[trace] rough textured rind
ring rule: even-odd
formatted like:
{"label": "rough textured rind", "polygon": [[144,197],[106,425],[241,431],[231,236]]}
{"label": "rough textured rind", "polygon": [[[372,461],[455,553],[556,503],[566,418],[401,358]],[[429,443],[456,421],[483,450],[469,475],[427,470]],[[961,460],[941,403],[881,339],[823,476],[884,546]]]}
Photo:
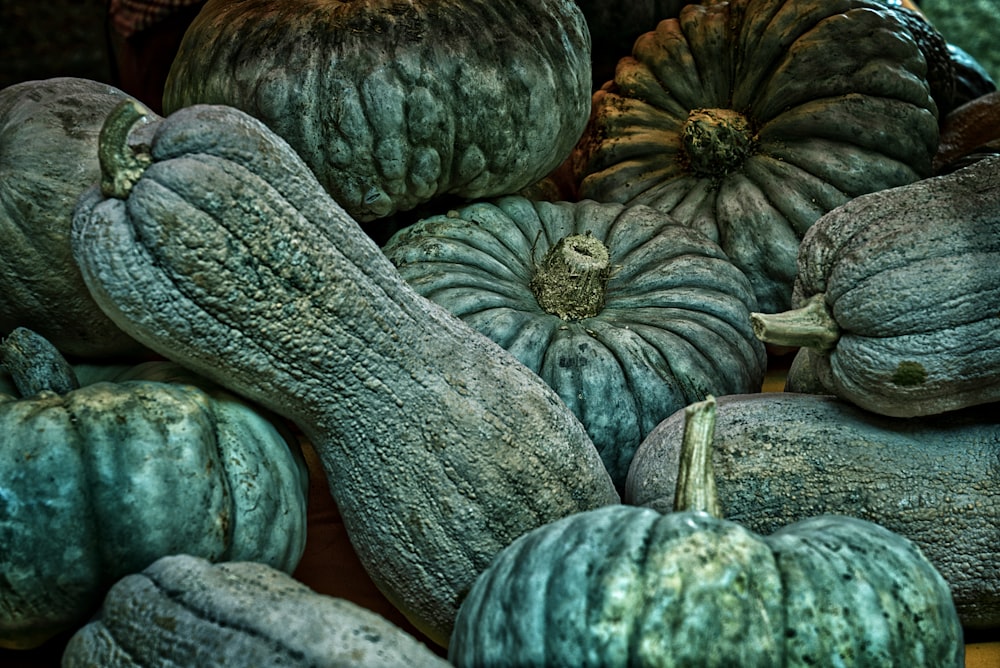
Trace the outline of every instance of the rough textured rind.
{"label": "rough textured rind", "polygon": [[821,293],[842,334],[834,348],[810,355],[813,367],[809,372],[829,392],[876,413],[904,417],[927,415],[1000,400],[1000,208],[1000,158],[987,158],[952,174],[931,178],[908,186],[863,196],[827,214],[805,235],[799,255],[793,302],[796,306]]}
{"label": "rough textured rind", "polygon": [[[878,416],[832,397],[801,394],[767,394],[719,397],[713,462],[724,516],[765,535],[800,519],[825,514],[842,514],[869,520],[912,540],[950,585],[961,621],[970,628],[1000,628],[1000,561],[996,547],[1000,538],[1000,494],[995,483],[1000,472],[1000,428],[990,407],[970,409],[945,416],[902,419]],[[678,456],[684,424],[682,412],[663,421],[640,446],[633,461],[625,493],[625,501],[666,511],[672,507]]]}
{"label": "rough textured rind", "polygon": [[874,668],[893,665],[961,668],[964,664],[962,633],[945,581],[909,541],[869,522],[843,517],[811,518],[763,538],[740,525],[698,512],[660,513],[648,508],[614,506],[577,514],[530,532],[502,552],[478,581],[461,607],[448,655],[455,666],[583,666],[602,667],[633,666],[850,666]]}
{"label": "rough textured rind", "polygon": [[165,113],[197,103],[234,105],[263,121],[299,153],[333,197],[354,217],[362,222],[405,211],[444,193],[475,199],[514,192],[542,178],[567,157],[586,123],[591,94],[590,38],[583,14],[571,0],[422,0],[404,3],[387,0],[209,0],[186,33],[164,89]]}
{"label": "rough textured rind", "polygon": [[[291,573],[304,551],[306,532],[305,490],[308,478],[303,460],[269,420],[233,395],[182,371],[175,385],[173,364],[158,362],[130,369],[120,379],[93,382],[62,396],[49,392],[27,399],[0,396],[0,471],[4,471],[0,501],[0,646],[27,648],[86,621],[107,589],[118,578],[140,570],[159,557],[183,551],[214,560],[239,559],[260,561]],[[0,393],[8,383],[0,378]]]}
{"label": "rough textured rind", "polygon": [[283,572],[256,562],[231,562],[216,564],[186,554],[163,557],[140,573],[123,578],[111,588],[97,617],[73,635],[63,652],[62,668],[133,668],[170,665],[209,668],[257,666],[326,667],[442,668],[448,664],[418,641],[382,617],[348,601],[318,594]]}
{"label": "rough textured rind", "polygon": [[17,327],[26,327],[43,335],[65,354],[83,358],[136,357],[146,350],[114,325],[93,301],[73,260],[69,240],[72,213],[78,195],[100,179],[97,150],[99,132],[108,113],[127,95],[112,86],[85,79],[64,77],[18,83],[0,91],[0,336],[5,336]]}
{"label": "rough textured rind", "polygon": [[[938,114],[926,80],[926,63],[917,46],[890,10],[871,0],[734,0],[725,2],[686,5],[677,18],[663,21],[636,41],[632,55],[619,61],[614,80],[593,96],[592,115],[573,160],[580,181],[579,196],[596,200],[648,204],[713,237],[752,281],[762,312],[785,310],[790,302],[798,244],[807,228],[823,214],[858,195],[908,183],[929,175],[938,137]],[[753,152],[740,164],[714,175],[695,174],[683,145],[684,127],[691,111],[722,108],[745,114],[753,134]]]}
{"label": "rough textured rind", "polygon": [[160,123],[152,147],[153,162],[125,200],[103,199],[93,192],[74,216],[74,251],[90,290],[117,323],[150,347],[297,422],[319,453],[352,544],[376,584],[422,631],[445,644],[462,595],[499,550],[527,530],[558,517],[619,500],[610,478],[581,424],[544,382],[500,347],[409,288],[379,248],[330,197],[286,142],[247,114],[230,107],[199,105],[179,110]]}
{"label": "rough textured rind", "polygon": [[[749,327],[749,314],[757,304],[748,280],[709,238],[648,207],[594,202],[532,202],[518,196],[477,203],[427,218],[397,233],[382,249],[411,286],[505,348],[546,381],[583,422],[617,485],[622,486],[634,450],[649,431],[671,413],[710,394],[746,393],[760,389],[766,362],[765,350]],[[612,271],[605,290],[603,308],[595,316],[567,320],[541,309],[531,286],[539,263],[562,238],[583,233],[607,246]]]}

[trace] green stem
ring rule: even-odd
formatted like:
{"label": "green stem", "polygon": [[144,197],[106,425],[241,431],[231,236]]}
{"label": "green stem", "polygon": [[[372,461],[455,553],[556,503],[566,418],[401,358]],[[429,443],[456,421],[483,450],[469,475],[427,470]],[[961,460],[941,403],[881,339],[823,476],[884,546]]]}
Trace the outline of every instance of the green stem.
{"label": "green stem", "polygon": [[611,272],[609,251],[601,241],[588,234],[584,235],[572,235],[562,238],[547,252],[530,283],[530,287],[540,307],[548,312],[568,321],[596,316],[604,306],[606,288]]}
{"label": "green stem", "polygon": [[131,131],[136,124],[148,118],[150,111],[134,99],[126,99],[119,103],[109,114],[105,120],[99,135],[98,156],[101,169],[101,190],[104,197],[126,199],[131,189],[152,162],[152,158],[146,149],[134,148],[130,145],[128,139]]}
{"label": "green stem", "polygon": [[750,315],[752,328],[757,338],[766,343],[783,346],[812,348],[820,350],[833,349],[840,337],[840,329],[825,301],[825,294],[819,293],[814,295],[800,308],[774,314],[754,313]]}
{"label": "green stem", "polygon": [[716,401],[714,396],[708,395],[705,400],[691,404],[685,408],[685,423],[674,502],[675,512],[692,511],[702,511],[718,518],[722,518],[722,510],[719,500],[712,459],[712,448],[716,419]]}
{"label": "green stem", "polygon": [[0,360],[10,374],[15,386],[22,397],[33,397],[44,391],[63,394],[78,388],[80,384],[71,366],[53,344],[40,335],[28,329],[21,327],[14,330],[0,342]]}

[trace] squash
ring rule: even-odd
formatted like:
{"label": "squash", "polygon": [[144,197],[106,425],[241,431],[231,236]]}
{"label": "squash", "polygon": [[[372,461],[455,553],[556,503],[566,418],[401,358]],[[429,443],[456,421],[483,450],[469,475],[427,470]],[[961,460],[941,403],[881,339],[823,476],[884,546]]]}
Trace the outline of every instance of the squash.
{"label": "squash", "polygon": [[752,280],[761,312],[785,311],[790,304],[797,249],[803,234],[821,215],[859,195],[910,183],[931,175],[931,163],[938,141],[938,113],[926,78],[927,64],[918,45],[897,16],[901,12],[867,0],[736,0],[684,6],[678,18],[665,20],[636,40],[632,55],[619,61],[614,80],[594,94],[590,121],[571,160],[582,198],[652,206],[709,235]]}
{"label": "squash", "polygon": [[934,160],[935,173],[940,175],[952,172],[990,154],[1000,153],[1000,91],[994,90],[971,100],[959,106],[946,116],[941,123],[941,139]]}
{"label": "squash", "polygon": [[823,389],[873,412],[902,417],[927,415],[1000,400],[1000,327],[996,326],[1000,297],[1000,275],[995,269],[1000,259],[1000,156],[993,156],[951,174],[857,198],[820,219],[804,237],[798,258],[793,310],[778,314],[753,313],[751,321],[758,337],[771,344],[812,349],[813,373]]}
{"label": "squash", "polygon": [[93,301],[72,258],[69,239],[72,212],[79,194],[99,179],[98,134],[108,113],[127,96],[112,86],[87,79],[62,77],[17,83],[0,90],[0,336],[5,336],[18,327],[26,327],[43,335],[67,355],[93,359],[112,357],[135,358],[149,352],[115,326]]}
{"label": "squash", "polygon": [[[976,407],[946,415],[918,418],[893,418],[875,415],[834,397],[786,392],[718,397],[713,460],[719,498],[725,517],[763,535],[810,516],[829,514],[853,516],[879,524],[913,542],[948,582],[961,623],[968,629],[1000,629],[1000,553],[996,550],[1000,496],[996,484],[1000,454],[1000,428],[990,407]],[[654,429],[637,450],[628,478],[624,501],[664,512],[673,506],[684,417],[677,412]]]}
{"label": "squash", "polygon": [[[149,347],[296,422],[319,455],[353,547],[381,592],[434,641],[445,645],[462,595],[501,548],[529,529],[554,518],[620,500],[584,427],[545,383],[503,349],[409,288],[380,249],[329,195],[289,145],[265,125],[235,108],[218,105],[187,106],[159,122],[145,158],[137,158],[128,145],[128,119],[141,123],[143,108],[126,102],[107,122],[124,131],[109,140],[109,152],[121,155],[108,164],[132,165],[126,189],[90,190],[74,215],[73,253],[95,298],[116,323]],[[119,181],[113,168],[105,182]]]}
{"label": "squash", "polygon": [[475,199],[514,192],[542,178],[567,157],[587,121],[591,90],[591,47],[585,18],[573,0],[424,0],[403,3],[386,0],[209,0],[186,32],[164,87],[164,113],[197,103],[235,106],[262,120],[296,150],[339,204],[361,223],[383,218],[444,195]]}
{"label": "squash", "polygon": [[749,314],[757,305],[748,280],[709,238],[648,207],[594,202],[532,202],[523,197],[509,196],[432,215],[396,233],[382,249],[411,286],[505,348],[546,381],[582,421],[617,486],[622,486],[634,451],[643,437],[665,417],[706,394],[753,392],[761,389],[767,354],[750,327]]}
{"label": "squash", "polygon": [[[48,342],[27,330],[17,329],[2,342],[2,358],[13,379],[0,385],[0,545],[0,647],[27,649],[86,622],[111,584],[124,575],[141,570],[161,556],[183,551],[213,560],[256,560],[291,573],[301,556],[306,538],[306,486],[309,478],[301,454],[268,413],[168,362],[147,362],[104,381],[77,387],[74,371]],[[15,388],[33,388],[32,396],[19,396]]]}
{"label": "squash", "polygon": [[111,587],[96,618],[71,636],[62,657],[62,668],[132,668],[157,665],[186,666],[332,666],[442,668],[448,664],[420,642],[379,615],[346,600],[319,594],[278,569],[256,562],[213,563],[187,554],[161,557],[140,573],[126,576]]}
{"label": "squash", "polygon": [[878,525],[851,517],[817,516],[784,527],[765,537],[718,516],[711,472],[714,399],[710,397],[681,411],[690,419],[684,438],[676,508],[671,513],[622,504],[575,514],[531,531],[510,545],[478,579],[459,611],[448,657],[457,666],[764,666],[963,666],[963,635],[949,591],[942,577],[910,541]]}

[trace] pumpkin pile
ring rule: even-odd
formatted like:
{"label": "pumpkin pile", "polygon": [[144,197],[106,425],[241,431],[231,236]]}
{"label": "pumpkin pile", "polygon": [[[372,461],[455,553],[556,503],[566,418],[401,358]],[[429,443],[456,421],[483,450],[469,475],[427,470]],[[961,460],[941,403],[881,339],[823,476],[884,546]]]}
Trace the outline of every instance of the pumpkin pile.
{"label": "pumpkin pile", "polygon": [[[68,633],[64,666],[206,665],[207,657],[288,665],[709,665],[962,666],[966,635],[1000,630],[996,404],[1000,399],[1000,156],[941,138],[997,87],[909,5],[874,0],[717,0],[618,4],[564,0],[362,0],[209,0],[185,36],[164,91],[162,118],[110,86],[68,78],[17,84],[0,95],[0,304],[0,647],[26,650]],[[421,638],[347,601],[317,594],[291,576],[304,551],[307,480],[302,441],[314,451],[356,557],[377,589]]]}

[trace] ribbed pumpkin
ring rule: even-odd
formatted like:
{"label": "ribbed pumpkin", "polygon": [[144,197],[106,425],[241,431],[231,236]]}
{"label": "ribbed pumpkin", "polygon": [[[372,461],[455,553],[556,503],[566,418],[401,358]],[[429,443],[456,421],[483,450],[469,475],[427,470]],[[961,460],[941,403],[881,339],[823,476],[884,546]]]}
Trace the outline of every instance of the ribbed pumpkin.
{"label": "ribbed pumpkin", "polygon": [[66,354],[82,358],[135,357],[146,350],[116,327],[93,301],[72,258],[69,240],[72,212],[78,196],[100,178],[97,136],[109,112],[127,96],[115,87],[86,79],[65,77],[23,82],[0,90],[0,336],[5,336],[17,327],[27,327],[43,335]]}
{"label": "ribbed pumpkin", "polygon": [[503,346],[551,385],[584,424],[617,485],[623,484],[634,450],[649,431],[668,415],[705,395],[759,391],[762,384],[766,354],[750,327],[749,314],[757,304],[748,281],[713,241],[650,207],[588,201],[548,203],[512,196],[467,206],[427,218],[397,233],[382,249],[412,288],[464,320],[470,326]]}
{"label": "ribbed pumpkin", "polygon": [[71,369],[46,342],[39,343],[29,331],[18,329],[3,342],[3,361],[12,371],[14,386],[35,391],[29,396],[11,395],[8,381],[0,385],[0,570],[0,647],[22,649],[37,646],[56,634],[82,624],[95,611],[108,587],[120,577],[143,569],[159,557],[184,551],[212,560],[253,560],[292,572],[302,554],[305,542],[307,473],[303,459],[270,414],[169,362],[150,362],[100,380],[99,370],[90,368],[92,383],[73,389],[76,380]]}
{"label": "ribbed pumpkin", "polygon": [[684,409],[694,416],[686,433],[676,511],[664,514],[651,509],[624,505],[609,506],[564,518],[532,531],[509,546],[478,579],[459,611],[448,657],[457,666],[571,666],[612,668],[630,666],[703,666],[707,667],[842,666],[881,668],[891,665],[962,668],[964,655],[962,631],[945,581],[910,541],[875,524],[849,517],[817,515],[762,537],[735,523],[714,516],[710,445],[713,399]]}
{"label": "ribbed pumpkin", "polygon": [[162,557],[140,573],[126,576],[112,586],[97,617],[72,636],[62,657],[61,668],[137,668],[141,666],[234,667],[261,666],[308,667],[327,666],[442,668],[449,665],[426,646],[380,616],[348,601],[318,594],[278,569],[256,562],[213,563],[187,554]]}
{"label": "ribbed pumpkin", "polygon": [[897,17],[897,11],[868,0],[736,0],[684,6],[678,18],[666,20],[637,40],[631,56],[620,60],[614,79],[594,95],[591,119],[574,158],[581,198],[650,205],[709,235],[751,279],[762,312],[785,310],[790,302],[797,248],[803,234],[819,216],[858,195],[909,183],[929,175],[938,139],[938,115],[927,80],[927,64],[918,45]]}
{"label": "ribbed pumpkin", "polygon": [[262,120],[296,150],[339,204],[360,222],[384,217],[444,194],[475,198],[511,193],[545,176],[568,155],[587,120],[591,90],[590,42],[585,18],[573,0],[421,0],[403,3],[390,0],[209,0],[186,32],[165,85],[164,113],[197,103],[232,105]]}
{"label": "ribbed pumpkin", "polygon": [[1000,156],[991,156],[951,174],[926,179],[921,182],[860,197],[822,217],[805,236],[799,253],[793,310],[776,314],[753,313],[752,323],[758,336],[769,343],[810,348],[811,367],[796,367],[797,374],[808,371],[826,391],[876,413],[904,417],[933,414],[1000,400],[1000,223]]}

